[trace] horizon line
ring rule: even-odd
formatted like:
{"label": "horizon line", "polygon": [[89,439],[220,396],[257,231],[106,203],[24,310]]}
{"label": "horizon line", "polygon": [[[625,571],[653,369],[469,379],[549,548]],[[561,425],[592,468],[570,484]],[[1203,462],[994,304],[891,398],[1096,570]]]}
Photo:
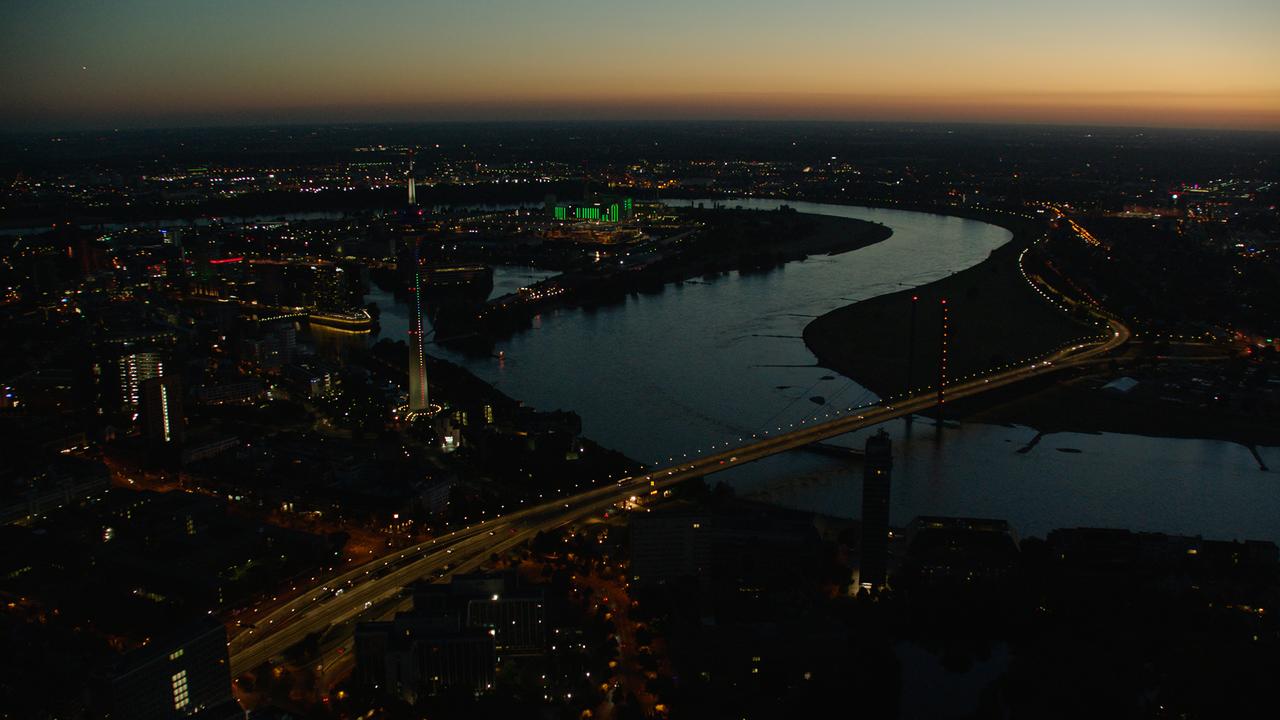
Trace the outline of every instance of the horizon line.
{"label": "horizon line", "polygon": [[223,130],[257,130],[312,127],[399,127],[476,124],[496,126],[539,125],[713,125],[720,124],[914,126],[985,128],[1009,127],[1054,129],[1217,132],[1280,135],[1280,125],[1257,126],[1198,124],[1146,124],[1125,122],[1022,119],[928,119],[884,118],[778,117],[729,116],[723,117],[655,117],[633,118],[611,117],[540,117],[502,118],[490,116],[453,116],[441,118],[417,120],[398,118],[287,120],[210,119],[190,122],[138,121],[54,127],[0,126],[0,135],[17,136],[128,132]]}

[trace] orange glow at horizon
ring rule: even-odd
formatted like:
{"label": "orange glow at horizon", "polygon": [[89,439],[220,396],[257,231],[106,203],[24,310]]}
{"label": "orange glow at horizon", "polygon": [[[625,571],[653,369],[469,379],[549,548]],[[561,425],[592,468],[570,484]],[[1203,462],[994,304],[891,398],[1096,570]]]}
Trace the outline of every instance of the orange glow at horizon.
{"label": "orange glow at horizon", "polygon": [[547,0],[543,3],[488,0],[466,4],[383,0],[366,7],[329,0],[279,0],[268,7],[242,0],[208,3],[174,0],[161,6],[136,0],[110,4],[66,0],[0,9],[0,26],[10,27],[0,93],[10,124],[26,126],[231,122],[477,119],[761,119],[989,121],[1205,126],[1280,130],[1280,42],[1280,4],[1263,0],[1220,0],[1213,6],[1190,0],[1050,3],[1046,0],[978,0],[962,5],[931,0],[902,0],[888,7],[820,0],[768,3],[763,0],[652,0],[647,4]]}

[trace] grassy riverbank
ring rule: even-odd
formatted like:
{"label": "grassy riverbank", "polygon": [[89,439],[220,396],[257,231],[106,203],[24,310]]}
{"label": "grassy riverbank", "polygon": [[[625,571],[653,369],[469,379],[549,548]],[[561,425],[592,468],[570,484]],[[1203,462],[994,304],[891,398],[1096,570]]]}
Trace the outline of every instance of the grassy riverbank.
{"label": "grassy riverbank", "polygon": [[[948,376],[953,379],[1045,353],[1098,331],[1094,326],[1077,321],[1048,302],[1026,282],[1018,266],[1018,255],[1041,235],[1037,222],[968,210],[962,216],[999,225],[1014,231],[1014,238],[980,264],[920,288],[891,294],[840,308],[815,319],[804,330],[804,340],[821,364],[847,375],[882,396],[898,395],[906,388],[909,363],[914,388],[935,384],[939,374],[941,299],[947,298],[950,318]],[[1123,375],[1151,376],[1137,347],[1106,364],[1067,370],[950,403],[947,417],[974,422],[1027,425],[1043,432],[1105,432],[1181,438],[1206,438],[1263,446],[1280,446],[1280,428],[1271,420],[1135,393],[1124,395],[1100,391],[1105,382]],[[914,359],[909,362],[909,330],[913,297],[918,297]],[[1039,271],[1042,258],[1035,250],[1026,257],[1026,268],[1033,274]]]}
{"label": "grassy riverbank", "polygon": [[1280,446],[1280,426],[1262,419],[1190,405],[1173,403],[1132,394],[1125,395],[1101,391],[1098,387],[1108,378],[1095,375],[1064,374],[1046,376],[981,395],[958,400],[948,410],[948,414],[971,422],[1024,425],[1046,433],[1064,432],[1115,433],[1177,438],[1203,438],[1234,442],[1247,446]]}
{"label": "grassy riverbank", "polygon": [[[942,302],[945,298],[949,317],[947,373],[951,381],[1051,351],[1073,340],[1098,333],[1095,327],[1072,319],[1033,290],[1019,271],[1018,255],[1043,232],[1038,221],[970,211],[966,216],[1006,227],[1015,236],[978,265],[918,288],[897,292],[836,309],[810,322],[802,336],[820,364],[854,379],[883,397],[901,393],[910,386],[915,389],[935,384],[939,375],[941,351]],[[912,353],[911,322],[915,304],[915,339]]]}
{"label": "grassy riverbank", "polygon": [[690,221],[700,224],[700,229],[641,273],[646,281],[670,282],[710,274],[735,271],[752,272],[765,271],[811,255],[836,254],[852,251],[884,240],[892,235],[892,230],[885,225],[857,219],[800,213],[788,210],[688,209],[680,210]]}

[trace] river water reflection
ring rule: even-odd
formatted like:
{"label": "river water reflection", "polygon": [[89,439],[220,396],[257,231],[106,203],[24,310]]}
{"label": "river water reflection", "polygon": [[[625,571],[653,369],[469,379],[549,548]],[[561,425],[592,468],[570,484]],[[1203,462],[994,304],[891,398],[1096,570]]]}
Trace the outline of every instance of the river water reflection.
{"label": "river water reflection", "polygon": [[[847,303],[930,282],[978,263],[1011,238],[1006,230],[981,222],[917,212],[792,202],[797,210],[883,222],[895,231],[887,241],[837,256],[816,256],[764,274],[731,274],[667,287],[661,294],[631,296],[623,303],[590,311],[572,309],[550,312],[536,319],[532,328],[498,344],[505,358],[470,357],[436,346],[432,352],[461,364],[510,395],[541,409],[572,409],[582,416],[584,434],[644,462],[654,463],[827,412],[810,398],[821,397],[835,408],[871,402],[876,398],[852,380],[818,367],[799,335],[812,318]],[[900,525],[923,513],[1007,518],[1021,534],[1040,534],[1059,526],[1107,526],[1231,538],[1280,540],[1280,476],[1261,471],[1247,448],[1217,441],[1161,439],[1122,435],[1053,434],[1027,453],[1017,453],[1036,433],[1029,429],[972,424],[939,430],[919,419],[909,430],[905,420],[886,424],[895,439],[891,521]],[[792,507],[852,517],[860,513],[860,466],[838,457],[798,450],[719,475],[741,493]],[[382,307],[382,334],[404,338],[407,310],[384,292],[369,296]],[[494,292],[510,290],[544,276],[534,270],[499,268]],[[765,210],[781,203],[771,200],[744,200],[731,203]],[[1277,449],[1263,447],[1262,454],[1272,468],[1280,465]],[[848,436],[836,442],[860,444],[863,436]]]}

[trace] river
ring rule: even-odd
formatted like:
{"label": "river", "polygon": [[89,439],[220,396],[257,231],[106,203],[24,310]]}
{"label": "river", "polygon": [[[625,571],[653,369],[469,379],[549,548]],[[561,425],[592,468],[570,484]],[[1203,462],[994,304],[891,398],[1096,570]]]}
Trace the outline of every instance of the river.
{"label": "river", "polygon": [[[765,274],[731,274],[669,286],[659,294],[631,296],[623,303],[590,311],[564,308],[535,318],[532,328],[499,343],[504,359],[469,357],[437,346],[430,351],[460,364],[507,393],[540,409],[571,409],[582,415],[584,435],[652,464],[840,408],[874,401],[876,397],[853,381],[817,366],[799,336],[810,319],[845,304],[935,280],[976,264],[1011,237],[1008,231],[982,222],[910,211],[790,202],[799,211],[882,222],[895,231],[889,240],[841,255],[812,257]],[[938,430],[922,419],[909,426],[899,419],[884,426],[895,437],[891,521],[900,526],[921,514],[1007,518],[1020,535],[1040,535],[1055,527],[1094,526],[1280,542],[1280,476],[1261,471],[1248,449],[1232,443],[1110,434],[1053,434],[1026,453],[1017,453],[1036,433],[1028,428],[969,424]],[[790,507],[849,517],[860,515],[861,467],[845,459],[806,451],[796,451],[717,475],[742,494]],[[383,334],[404,337],[407,310],[384,292],[370,295],[382,308]],[[499,268],[494,287],[509,290],[545,276],[535,270]],[[769,200],[740,200],[728,204],[767,209],[782,203]],[[1261,448],[1269,467],[1280,467],[1280,448]],[[865,433],[837,439],[838,443],[860,445]],[[824,409],[812,397],[822,397],[830,406]]]}

